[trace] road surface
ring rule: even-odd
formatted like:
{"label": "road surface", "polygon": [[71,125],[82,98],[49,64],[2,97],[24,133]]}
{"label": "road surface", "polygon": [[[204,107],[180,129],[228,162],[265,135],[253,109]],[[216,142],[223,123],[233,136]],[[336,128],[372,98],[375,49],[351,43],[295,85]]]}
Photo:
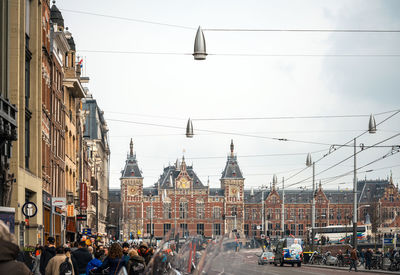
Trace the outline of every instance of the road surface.
{"label": "road surface", "polygon": [[[338,275],[349,274],[348,270],[327,269],[314,267],[304,266],[300,267],[288,265],[284,265],[283,267],[277,266],[276,267],[272,264],[262,265],[258,265],[258,258],[255,253],[260,254],[260,252],[253,250],[242,250],[239,252],[227,252],[221,253],[216,257],[214,259],[210,269],[207,273],[209,275],[255,275],[259,274],[272,275],[293,275],[297,274],[302,275],[318,275],[323,274]],[[367,274],[371,275],[372,273],[363,272],[360,270],[356,274]]]}

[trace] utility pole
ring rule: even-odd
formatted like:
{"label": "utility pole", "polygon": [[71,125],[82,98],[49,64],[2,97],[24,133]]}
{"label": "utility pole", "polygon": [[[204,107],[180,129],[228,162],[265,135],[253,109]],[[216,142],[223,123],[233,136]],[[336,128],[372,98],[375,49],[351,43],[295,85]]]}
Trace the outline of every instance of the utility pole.
{"label": "utility pole", "polygon": [[354,196],[353,209],[353,246],[356,250],[357,248],[357,179],[356,160],[356,138],[354,138],[354,170],[353,189]]}
{"label": "utility pole", "polygon": [[315,193],[316,189],[315,182],[315,162],[313,162],[312,165],[313,174],[312,179],[313,188],[312,193],[312,219],[311,223],[312,223],[311,229],[312,227],[311,236],[311,250],[314,251],[314,245],[315,227],[315,208],[316,204],[315,199]]}
{"label": "utility pole", "polygon": [[264,221],[264,190],[262,190],[262,226],[261,230],[262,234],[265,234],[265,230],[264,226],[265,228]]}
{"label": "utility pole", "polygon": [[285,216],[284,218],[285,210],[285,201],[284,184],[284,178],[283,176],[282,183],[282,201],[281,218],[281,223],[282,237],[284,237],[284,236],[285,231],[284,233]]}

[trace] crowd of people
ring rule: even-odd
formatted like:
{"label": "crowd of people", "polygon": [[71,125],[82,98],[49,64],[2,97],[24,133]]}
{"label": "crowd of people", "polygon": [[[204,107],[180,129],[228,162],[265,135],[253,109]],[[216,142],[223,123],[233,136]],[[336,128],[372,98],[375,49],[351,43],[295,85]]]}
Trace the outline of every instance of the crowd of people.
{"label": "crowd of people", "polygon": [[137,244],[120,243],[114,242],[108,247],[94,243],[88,245],[85,239],[79,242],[71,243],[56,247],[54,237],[48,237],[47,243],[44,247],[37,245],[29,257],[32,257],[31,261],[27,261],[24,253],[20,251],[14,235],[10,233],[8,227],[0,220],[0,269],[2,274],[13,275],[89,275],[106,274],[115,275],[119,274],[138,275],[144,274],[147,266],[152,258],[154,253],[154,249],[144,242]]}

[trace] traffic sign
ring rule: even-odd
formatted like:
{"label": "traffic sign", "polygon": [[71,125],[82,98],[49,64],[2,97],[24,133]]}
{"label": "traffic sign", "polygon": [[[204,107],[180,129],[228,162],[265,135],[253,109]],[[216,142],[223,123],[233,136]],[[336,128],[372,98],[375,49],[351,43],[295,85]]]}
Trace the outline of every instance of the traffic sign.
{"label": "traffic sign", "polygon": [[38,211],[36,204],[32,202],[27,202],[23,205],[22,209],[22,213],[27,217],[34,217],[37,213],[37,209]]}
{"label": "traffic sign", "polygon": [[385,238],[384,240],[384,244],[393,244],[394,243],[392,238]]}
{"label": "traffic sign", "polygon": [[91,228],[84,228],[83,230],[83,234],[86,235],[91,235]]}
{"label": "traffic sign", "polygon": [[257,225],[256,229],[257,227],[257,230],[259,230],[261,229],[261,226]]}
{"label": "traffic sign", "polygon": [[263,234],[262,233],[260,237],[262,238],[260,239],[265,239],[265,235]]}

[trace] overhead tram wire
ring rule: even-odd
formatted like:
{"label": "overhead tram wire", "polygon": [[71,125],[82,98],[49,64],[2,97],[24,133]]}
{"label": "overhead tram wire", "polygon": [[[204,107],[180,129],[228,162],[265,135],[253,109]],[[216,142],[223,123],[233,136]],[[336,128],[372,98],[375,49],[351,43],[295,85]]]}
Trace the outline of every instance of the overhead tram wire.
{"label": "overhead tram wire", "polygon": [[[354,153],[348,157],[323,170],[322,171],[315,174],[315,176],[317,176],[329,170],[330,170],[344,162],[354,157],[354,156],[371,148],[375,145],[377,145],[385,142],[398,136],[400,136],[400,133],[397,133],[397,134],[378,142],[369,148],[364,149],[359,151],[354,154]],[[287,187],[289,187],[303,183],[303,182],[312,178],[312,176],[303,180],[290,184],[287,185]]]}
{"label": "overhead tram wire", "polygon": [[66,12],[78,14],[82,14],[101,17],[126,21],[149,24],[163,26],[167,27],[171,27],[190,30],[195,30],[198,28],[186,26],[176,24],[172,24],[141,19],[131,18],[118,16],[103,14],[96,13],[83,11],[66,9],[60,9],[61,11]]}
{"label": "overhead tram wire", "polygon": [[[254,54],[232,53],[208,53],[209,56],[227,56],[246,57],[244,56],[251,57],[400,57],[400,54]],[[83,49],[78,52],[112,54],[128,54],[151,55],[175,55],[190,56],[194,53],[174,52],[153,52],[139,51],[105,50],[101,50]]]}
{"label": "overhead tram wire", "polygon": [[[354,137],[347,142],[341,145],[340,145],[332,151],[330,151],[331,148],[330,147],[328,152],[328,153],[322,156],[322,157],[315,161],[316,164],[328,156],[344,147],[347,147],[348,144],[354,140]],[[378,126],[382,124],[396,115],[400,112],[400,110],[397,110],[399,109],[388,112],[382,112],[378,114],[382,114],[393,113],[387,117],[380,122],[375,125]],[[292,175],[285,179],[287,181],[298,175],[308,169],[309,167],[305,166],[307,167],[305,167],[296,173]],[[367,133],[368,133],[368,130],[366,130],[362,132],[362,133],[355,137],[356,139],[362,136]]]}

